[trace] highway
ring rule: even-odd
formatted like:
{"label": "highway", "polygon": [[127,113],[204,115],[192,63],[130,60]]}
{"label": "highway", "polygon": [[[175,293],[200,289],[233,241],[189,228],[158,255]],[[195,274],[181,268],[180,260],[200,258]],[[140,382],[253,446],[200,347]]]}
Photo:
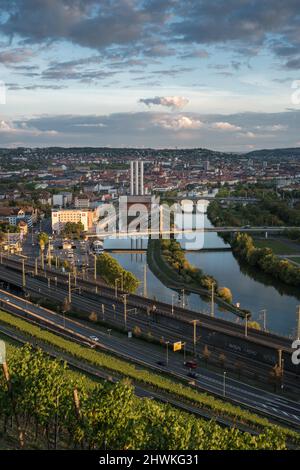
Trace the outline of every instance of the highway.
{"label": "highway", "polygon": [[[148,309],[153,305],[153,301],[131,294],[127,299],[127,320],[126,329],[131,329],[137,325],[145,334],[150,330],[154,338],[172,341],[185,341],[187,351],[193,351],[193,326],[191,322],[196,316],[197,324],[196,352],[199,353],[206,343],[215,355],[225,352],[226,356],[226,362],[233,370],[238,361],[243,370],[243,375],[249,377],[255,375],[265,382],[268,378],[271,368],[276,362],[278,349],[285,351],[286,358],[285,365],[285,388],[299,389],[298,378],[298,368],[294,373],[287,369],[290,358],[290,340],[254,330],[249,331],[245,349],[237,348],[234,342],[239,338],[244,338],[244,329],[239,325],[184,309],[175,307],[173,315],[170,311],[172,306],[158,302],[154,302],[158,309],[154,312]],[[124,329],[124,307],[122,297],[115,298],[114,290],[100,284],[97,285],[98,294],[95,293],[95,284],[90,281],[77,279],[77,287],[74,291],[74,283],[72,283],[72,307],[88,315],[95,311],[98,315],[98,319],[113,326]],[[32,277],[31,275],[26,275],[26,290],[33,293],[37,297],[42,297],[52,299],[62,303],[68,294],[68,277],[62,274],[51,272],[52,277],[48,286],[45,276]],[[10,282],[15,285],[22,286],[22,277],[20,272],[5,267],[0,264],[0,279]],[[274,350],[273,356],[267,353],[265,361],[255,357],[256,344],[263,344]],[[224,333],[231,338],[226,348],[219,340]],[[8,264],[20,266],[18,262],[10,260]],[[59,278],[56,286],[53,277]],[[50,272],[46,274],[50,276]]]}
{"label": "highway", "polygon": [[[190,322],[196,318],[200,321],[203,327],[210,328],[216,331],[228,334],[234,334],[234,336],[244,338],[244,327],[240,325],[221,319],[212,317],[202,313],[175,306],[172,312],[172,305],[156,300],[154,301],[136,294],[131,294],[128,297],[128,305],[132,307],[138,307],[142,309],[152,308],[155,303],[156,309],[156,314],[160,317],[165,317],[169,320],[179,320],[185,322]],[[248,330],[247,341],[268,346],[277,350],[280,348],[290,351],[290,346],[291,342],[289,338],[283,337],[257,330]],[[109,300],[110,304],[115,298],[115,289],[109,287],[103,283],[90,279],[77,276],[76,283],[77,288],[82,287],[82,295],[90,297],[92,292],[96,292],[96,287],[103,298]],[[57,278],[66,287],[68,283],[68,274],[45,266],[45,270],[39,269],[37,279],[42,280],[46,283],[46,277],[51,278],[51,289],[54,289],[54,279]],[[6,281],[10,272],[4,268],[11,268],[19,273],[23,272],[22,271],[21,259],[1,257],[0,260],[0,279]],[[34,263],[26,261],[25,265],[26,277],[28,281],[26,287],[30,285],[34,269]],[[10,278],[13,284],[18,278],[18,285],[22,285],[18,276],[14,277],[15,271],[11,271],[12,275]],[[72,275],[72,286],[75,282],[75,280]],[[119,301],[122,292],[118,291]]]}
{"label": "highway", "polygon": [[[131,339],[90,327],[79,321],[75,321],[67,317],[35,305],[28,301],[0,289],[0,297],[2,309],[16,313],[21,316],[70,335],[84,342],[93,343],[96,348],[105,349],[123,358],[158,371],[167,371],[173,374],[177,379],[192,380],[196,387],[219,396],[223,396],[237,403],[245,406],[255,411],[260,412],[272,419],[277,419],[296,428],[300,428],[300,404],[285,397],[252,386],[226,376],[208,370],[203,367],[198,367],[197,377],[192,379],[187,376],[187,370],[183,363],[181,355],[169,352],[169,364],[164,366],[157,364],[165,358],[165,353],[155,345],[132,338]],[[99,338],[95,341],[93,337]]]}

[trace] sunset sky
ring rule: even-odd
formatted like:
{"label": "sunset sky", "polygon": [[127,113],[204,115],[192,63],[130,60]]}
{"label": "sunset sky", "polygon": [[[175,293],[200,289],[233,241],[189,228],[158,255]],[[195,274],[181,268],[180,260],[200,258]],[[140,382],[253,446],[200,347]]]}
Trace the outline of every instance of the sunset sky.
{"label": "sunset sky", "polygon": [[143,0],[0,0],[0,93],[0,147],[29,146],[63,146],[204,147],[221,150],[243,152],[258,148],[300,146],[300,17],[299,0],[270,0],[263,2],[259,0]]}

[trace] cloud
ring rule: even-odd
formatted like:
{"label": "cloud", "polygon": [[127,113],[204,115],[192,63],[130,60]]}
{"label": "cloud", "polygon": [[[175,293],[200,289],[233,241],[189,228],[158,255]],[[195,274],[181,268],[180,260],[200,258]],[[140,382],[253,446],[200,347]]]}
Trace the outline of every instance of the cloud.
{"label": "cloud", "polygon": [[34,55],[32,50],[27,48],[14,48],[16,49],[12,49],[1,51],[0,52],[0,63],[5,65],[8,66],[14,65],[16,63],[20,63],[24,62],[29,59]]}
{"label": "cloud", "polygon": [[179,57],[182,59],[205,59],[209,57],[209,53],[207,50],[203,49],[199,49],[195,50],[192,50],[184,53]]}
{"label": "cloud", "polygon": [[225,122],[221,121],[219,122],[213,123],[212,127],[219,130],[232,132],[241,130],[241,127],[234,125],[228,122]]}
{"label": "cloud", "polygon": [[22,137],[29,138],[34,138],[43,136],[44,137],[56,137],[59,131],[53,130],[42,130],[35,128],[31,126],[25,121],[18,122],[14,122],[2,120],[0,123],[0,130],[1,138],[5,139],[5,136],[8,136],[10,138],[14,138],[16,135],[18,138]]}
{"label": "cloud", "polygon": [[180,109],[186,106],[189,102],[187,98],[179,96],[161,96],[163,97],[155,96],[157,97],[149,98],[142,98],[138,101],[148,106],[155,105],[160,105],[160,106],[172,108],[173,110],[178,109]]}
{"label": "cloud", "polygon": [[159,126],[165,129],[174,130],[172,131],[189,130],[193,130],[201,128],[203,124],[199,119],[195,119],[191,117],[185,116],[180,116],[173,118],[165,117],[157,119],[154,120],[155,125]]}
{"label": "cloud", "polygon": [[[62,115],[40,116],[26,119],[10,121],[4,119],[0,126],[1,140],[2,147],[19,145],[30,146],[73,146],[154,147],[204,147],[218,150],[239,151],[246,151],[249,145],[253,145],[258,148],[294,147],[298,145],[299,139],[299,133],[300,111],[291,111],[279,113],[243,113],[228,115],[217,114],[205,115],[194,113],[175,114],[147,111],[136,113],[118,113],[103,115]],[[227,123],[236,127],[236,131],[224,131],[214,125],[217,123]]]}
{"label": "cloud", "polygon": [[[299,57],[300,38],[299,33],[299,0],[270,0],[266,3],[259,0],[246,1],[236,0],[219,0],[215,2],[207,0],[119,0],[1,0],[0,5],[2,14],[0,20],[1,31],[6,40],[20,39],[23,44],[44,45],[55,42],[67,42],[73,45],[126,57],[132,55],[148,57],[168,57],[177,53],[180,59],[205,58],[212,53],[205,50],[210,46],[223,44],[240,54],[251,56],[257,54],[263,47],[272,51],[274,55],[284,60],[285,57]],[[293,68],[297,65],[288,61],[287,66]]]}
{"label": "cloud", "polygon": [[286,68],[292,70],[296,70],[300,69],[300,57],[298,57],[293,59],[292,59],[286,62],[285,67]]}

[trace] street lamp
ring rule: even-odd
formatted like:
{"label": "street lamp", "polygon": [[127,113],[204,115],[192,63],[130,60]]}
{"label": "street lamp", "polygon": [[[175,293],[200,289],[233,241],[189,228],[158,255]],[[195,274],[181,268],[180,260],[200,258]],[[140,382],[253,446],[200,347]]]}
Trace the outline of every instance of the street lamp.
{"label": "street lamp", "polygon": [[168,367],[169,359],[169,348],[168,350],[169,341],[166,341],[166,363]]}
{"label": "street lamp", "polygon": [[193,325],[193,342],[194,356],[196,356],[196,351],[197,335],[197,328],[196,330],[197,324],[200,324],[199,320],[195,319],[196,320],[192,320],[191,322]]}
{"label": "street lamp", "polygon": [[182,343],[183,351],[183,357],[184,361],[183,359],[184,365],[186,361],[186,352],[185,345],[186,347],[186,342],[184,342]]}
{"label": "street lamp", "polygon": [[173,316],[174,314],[174,299],[176,295],[177,294],[172,293],[172,297],[171,301],[172,305],[171,310]]}
{"label": "street lamp", "polygon": [[123,294],[124,311],[124,326],[126,332],[127,329],[127,298],[128,294]]}
{"label": "street lamp", "polygon": [[[116,280],[115,278],[115,296],[117,299],[118,293],[118,282],[121,282],[121,278],[117,278]],[[121,290],[123,290],[122,288],[122,284],[121,286]]]}
{"label": "street lamp", "polygon": [[223,395],[225,398],[226,394],[226,371],[224,371],[223,376]]}
{"label": "street lamp", "polygon": [[266,309],[262,309],[261,312],[261,313],[263,317],[263,330],[266,331],[266,315],[267,311]]}
{"label": "street lamp", "polygon": [[216,283],[212,282],[211,289],[211,316],[214,317],[214,304],[215,288],[215,284]]}
{"label": "street lamp", "polygon": [[245,315],[245,337],[249,336],[248,335],[248,319],[249,315],[247,312]]}
{"label": "street lamp", "polygon": [[182,308],[185,308],[185,289],[182,289]]}

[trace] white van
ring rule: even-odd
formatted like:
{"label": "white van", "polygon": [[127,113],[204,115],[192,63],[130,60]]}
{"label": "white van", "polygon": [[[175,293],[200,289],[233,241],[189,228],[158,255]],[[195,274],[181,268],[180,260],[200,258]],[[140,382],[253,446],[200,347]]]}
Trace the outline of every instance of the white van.
{"label": "white van", "polygon": [[104,243],[98,240],[97,240],[93,242],[93,252],[98,255],[99,254],[103,253],[104,251],[103,244]]}

